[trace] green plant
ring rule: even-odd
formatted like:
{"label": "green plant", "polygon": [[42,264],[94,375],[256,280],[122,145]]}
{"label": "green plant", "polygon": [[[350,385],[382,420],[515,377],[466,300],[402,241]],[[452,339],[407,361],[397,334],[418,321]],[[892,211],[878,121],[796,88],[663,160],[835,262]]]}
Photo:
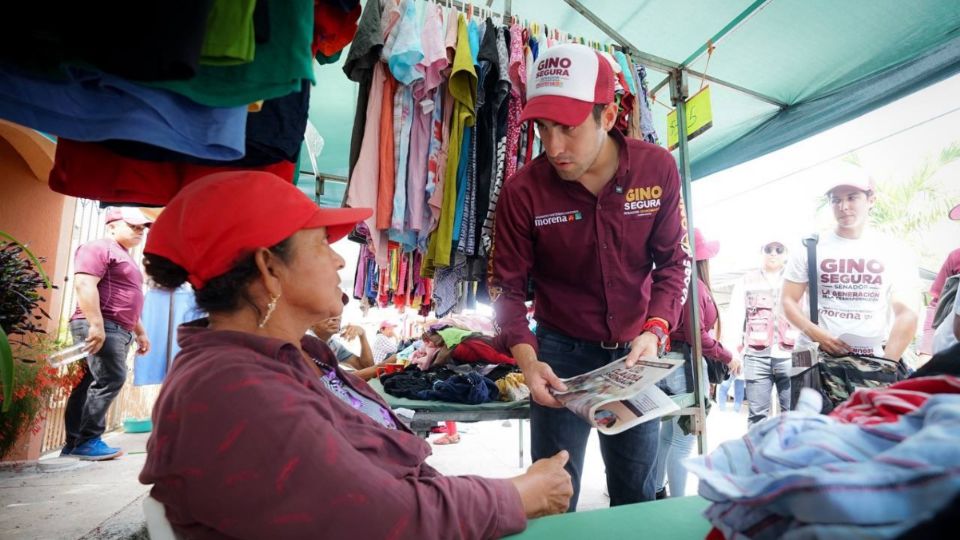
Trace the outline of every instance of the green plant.
{"label": "green plant", "polygon": [[25,246],[8,234],[0,231],[0,237],[9,240],[0,244],[0,385],[2,389],[3,404],[0,411],[7,412],[11,405],[15,382],[15,365],[10,340],[13,336],[17,336],[16,343],[22,346],[29,346],[24,339],[29,334],[45,332],[35,322],[49,316],[38,304],[43,300],[39,290],[53,288],[41,265],[41,261]]}
{"label": "green plant", "polygon": [[41,428],[52,399],[61,397],[71,390],[83,376],[85,367],[81,361],[59,369],[51,367],[43,360],[49,353],[58,348],[58,344],[41,334],[31,334],[26,340],[24,352],[14,360],[16,368],[13,372],[13,385],[15,389],[10,398],[3,397],[4,411],[0,416],[0,459],[7,455],[19,437],[28,432],[38,433]]}

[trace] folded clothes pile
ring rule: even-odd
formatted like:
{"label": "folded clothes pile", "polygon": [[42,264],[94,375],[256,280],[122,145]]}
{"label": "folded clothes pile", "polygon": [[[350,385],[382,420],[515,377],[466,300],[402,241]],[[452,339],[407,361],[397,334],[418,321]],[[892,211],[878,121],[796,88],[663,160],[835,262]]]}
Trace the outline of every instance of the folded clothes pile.
{"label": "folded clothes pile", "polygon": [[726,442],[707,456],[692,458],[685,463],[701,479],[700,495],[713,502],[705,514],[714,527],[710,538],[744,539],[805,538],[893,538],[932,518],[960,493],[960,378],[945,375],[907,380],[884,389],[860,390],[828,417],[812,411],[819,411],[819,394],[804,392],[800,409],[757,423],[742,439]]}

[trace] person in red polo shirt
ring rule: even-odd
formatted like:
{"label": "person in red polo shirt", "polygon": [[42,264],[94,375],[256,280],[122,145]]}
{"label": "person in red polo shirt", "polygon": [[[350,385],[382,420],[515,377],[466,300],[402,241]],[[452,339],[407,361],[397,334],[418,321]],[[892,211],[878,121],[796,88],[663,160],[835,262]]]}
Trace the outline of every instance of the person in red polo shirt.
{"label": "person in red polo shirt", "polygon": [[[669,152],[655,145],[626,138],[612,128],[617,116],[612,67],[597,53],[585,45],[565,44],[548,49],[540,56],[530,77],[522,119],[535,121],[545,152],[506,181],[497,207],[491,287],[501,339],[521,366],[533,398],[531,409],[532,452],[534,459],[566,450],[571,454],[566,466],[575,484],[570,510],[576,509],[585,448],[591,426],[561,406],[550,391],[566,389],[560,379],[588,372],[628,354],[629,365],[642,355],[656,356],[665,350],[671,328],[676,324],[687,295],[691,263],[677,167]],[[612,506],[653,499],[655,493],[652,472],[657,452],[658,422],[648,422],[614,436],[599,436]],[[533,282],[537,325],[536,336],[528,328],[525,303],[529,279]]]}

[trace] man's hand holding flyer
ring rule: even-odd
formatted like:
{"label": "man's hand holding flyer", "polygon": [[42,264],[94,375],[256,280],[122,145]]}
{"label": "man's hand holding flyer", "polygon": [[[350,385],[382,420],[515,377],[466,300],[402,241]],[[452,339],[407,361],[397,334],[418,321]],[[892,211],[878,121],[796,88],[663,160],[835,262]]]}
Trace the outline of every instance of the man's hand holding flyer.
{"label": "man's hand holding flyer", "polygon": [[655,386],[657,382],[682,365],[685,360],[681,357],[641,357],[632,368],[625,367],[625,357],[593,371],[563,380],[568,390],[564,392],[551,392],[563,405],[585,419],[602,433],[610,435],[619,433],[638,424],[678,411],[680,407],[661,390]]}

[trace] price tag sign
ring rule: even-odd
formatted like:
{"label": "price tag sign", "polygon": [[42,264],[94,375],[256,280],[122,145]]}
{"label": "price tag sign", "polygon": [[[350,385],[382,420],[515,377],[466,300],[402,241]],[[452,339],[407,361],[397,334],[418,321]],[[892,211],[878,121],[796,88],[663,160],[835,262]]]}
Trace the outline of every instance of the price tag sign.
{"label": "price tag sign", "polygon": [[[688,136],[688,141],[693,139],[712,127],[712,110],[709,86],[705,86],[702,90],[686,101],[686,112]],[[667,145],[669,150],[673,150],[679,145],[679,139],[676,109],[667,115]]]}

